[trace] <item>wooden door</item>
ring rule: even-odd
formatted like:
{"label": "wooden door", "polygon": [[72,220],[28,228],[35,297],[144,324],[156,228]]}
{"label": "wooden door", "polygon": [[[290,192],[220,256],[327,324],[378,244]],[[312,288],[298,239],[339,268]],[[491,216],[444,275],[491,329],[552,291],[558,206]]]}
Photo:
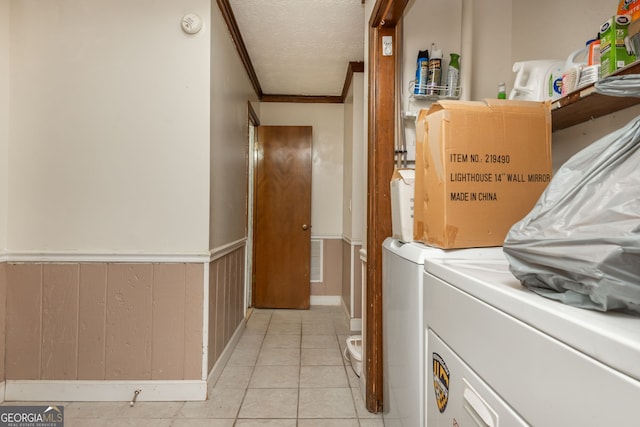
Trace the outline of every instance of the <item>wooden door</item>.
{"label": "wooden door", "polygon": [[310,258],[311,212],[312,128],[308,126],[259,126],[257,142],[256,187],[254,241],[255,260],[254,265],[254,306],[261,308],[285,308],[308,309],[310,305]]}

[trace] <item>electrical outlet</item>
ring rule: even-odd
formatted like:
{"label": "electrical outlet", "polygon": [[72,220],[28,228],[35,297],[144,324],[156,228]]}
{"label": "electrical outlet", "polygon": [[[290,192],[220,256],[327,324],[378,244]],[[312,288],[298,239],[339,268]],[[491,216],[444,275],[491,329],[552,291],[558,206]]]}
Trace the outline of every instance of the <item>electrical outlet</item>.
{"label": "electrical outlet", "polygon": [[392,56],[393,52],[393,41],[392,36],[383,36],[382,38],[383,56]]}

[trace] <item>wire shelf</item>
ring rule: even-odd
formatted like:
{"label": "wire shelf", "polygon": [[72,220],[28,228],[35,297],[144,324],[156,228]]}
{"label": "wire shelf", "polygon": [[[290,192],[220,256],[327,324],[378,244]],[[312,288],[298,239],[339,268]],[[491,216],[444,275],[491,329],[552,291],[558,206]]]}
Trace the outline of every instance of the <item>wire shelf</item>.
{"label": "wire shelf", "polygon": [[456,86],[453,90],[445,85],[427,85],[429,84],[420,85],[419,93],[415,93],[415,88],[416,82],[411,80],[409,88],[410,97],[414,99],[435,101],[443,99],[451,99],[455,100],[460,98],[461,90],[461,86]]}

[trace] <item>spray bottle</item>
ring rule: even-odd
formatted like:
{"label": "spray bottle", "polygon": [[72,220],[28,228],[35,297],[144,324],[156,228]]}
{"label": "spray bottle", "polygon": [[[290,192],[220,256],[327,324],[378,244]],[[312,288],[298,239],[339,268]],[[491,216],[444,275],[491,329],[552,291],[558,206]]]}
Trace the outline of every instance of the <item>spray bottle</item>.
{"label": "spray bottle", "polygon": [[429,61],[429,72],[427,84],[427,95],[439,95],[439,87],[441,83],[442,55],[442,51],[438,49],[436,45],[432,43]]}
{"label": "spray bottle", "polygon": [[459,84],[459,79],[460,69],[459,58],[460,58],[459,54],[451,53],[450,56],[450,60],[447,73],[447,79],[445,92],[445,96],[453,98],[458,96],[459,94],[458,88]]}
{"label": "spray bottle", "polygon": [[417,59],[416,77],[414,85],[414,94],[418,95],[422,95],[426,94],[426,87],[428,75],[428,67],[429,57],[428,50],[420,51],[419,52]]}
{"label": "spray bottle", "polygon": [[498,86],[498,91],[497,98],[500,99],[505,99],[507,98],[506,91],[506,86],[505,82],[500,82]]}

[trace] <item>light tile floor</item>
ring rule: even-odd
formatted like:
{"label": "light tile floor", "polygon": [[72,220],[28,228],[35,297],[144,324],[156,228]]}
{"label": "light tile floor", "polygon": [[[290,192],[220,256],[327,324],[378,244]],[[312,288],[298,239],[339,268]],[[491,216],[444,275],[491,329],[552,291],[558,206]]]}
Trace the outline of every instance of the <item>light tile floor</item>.
{"label": "light tile floor", "polygon": [[[254,310],[249,319],[245,330],[224,369],[205,402],[138,402],[131,408],[127,402],[65,402],[65,427],[109,427],[113,426],[160,427],[245,427],[262,426],[305,427],[376,427],[384,425],[380,414],[369,413],[364,406],[357,377],[343,355],[346,339],[350,334],[343,310],[338,307],[312,307],[312,310]],[[19,404],[6,401],[5,405]]]}

